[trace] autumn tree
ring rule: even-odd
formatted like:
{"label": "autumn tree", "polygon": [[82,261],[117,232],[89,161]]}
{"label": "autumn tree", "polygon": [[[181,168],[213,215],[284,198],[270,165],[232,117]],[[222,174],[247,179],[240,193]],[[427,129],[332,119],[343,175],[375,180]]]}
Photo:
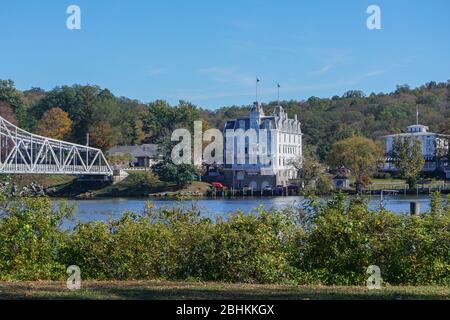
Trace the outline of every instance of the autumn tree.
{"label": "autumn tree", "polygon": [[356,190],[359,194],[362,187],[368,184],[381,161],[383,154],[381,147],[372,140],[361,136],[355,136],[334,143],[330,151],[327,156],[327,163],[334,168],[338,168],[342,165],[349,170],[355,178],[355,184]]}
{"label": "autumn tree", "polygon": [[72,122],[69,117],[68,113],[64,111],[60,108],[52,108],[44,113],[42,117],[38,122],[36,127],[38,134],[48,137],[56,139],[63,139],[67,137],[71,131],[72,127]]}
{"label": "autumn tree", "polygon": [[410,189],[414,188],[421,171],[424,165],[425,161],[422,154],[422,149],[421,142],[417,138],[409,137],[398,137],[393,139],[392,150],[390,153],[390,157],[391,157],[394,165],[397,169],[400,176],[406,180]]}
{"label": "autumn tree", "polygon": [[322,177],[324,173],[324,169],[321,163],[311,154],[305,153],[305,155],[296,159],[291,162],[291,164],[297,171],[297,175],[298,179],[301,184],[302,189],[307,189],[311,187],[314,187],[316,182]]}
{"label": "autumn tree", "polygon": [[135,121],[133,131],[133,135],[132,133],[133,139],[133,143],[136,144],[141,144],[142,142],[145,138],[145,133],[143,130],[143,122],[139,119]]}
{"label": "autumn tree", "polygon": [[111,147],[116,143],[114,131],[109,122],[105,121],[101,121],[91,126],[89,129],[90,144],[95,147],[102,149],[104,151],[108,150]]}
{"label": "autumn tree", "polygon": [[26,122],[26,113],[23,102],[23,95],[20,91],[15,88],[15,83],[11,80],[0,80],[0,102],[7,103],[12,110],[14,114],[17,121],[15,122]]}
{"label": "autumn tree", "polygon": [[0,101],[0,116],[2,117],[11,123],[15,125],[17,125],[17,119],[9,103],[2,101]]}

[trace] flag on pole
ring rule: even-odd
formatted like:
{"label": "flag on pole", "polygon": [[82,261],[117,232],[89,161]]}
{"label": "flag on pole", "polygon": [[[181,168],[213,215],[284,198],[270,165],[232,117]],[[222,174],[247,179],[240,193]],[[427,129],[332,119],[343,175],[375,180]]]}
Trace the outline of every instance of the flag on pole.
{"label": "flag on pole", "polygon": [[279,89],[281,87],[279,83],[278,82],[277,86]]}

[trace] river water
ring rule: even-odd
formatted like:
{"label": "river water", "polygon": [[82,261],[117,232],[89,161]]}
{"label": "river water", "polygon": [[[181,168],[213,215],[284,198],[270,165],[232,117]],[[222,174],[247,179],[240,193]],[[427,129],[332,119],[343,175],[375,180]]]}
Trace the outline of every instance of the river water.
{"label": "river water", "polygon": [[[272,208],[281,208],[294,205],[299,205],[304,197],[293,196],[288,197],[248,198],[235,198],[233,199],[225,198],[189,200],[180,201],[172,200],[151,200],[155,207],[166,207],[183,206],[189,209],[194,204],[203,216],[214,219],[218,216],[226,218],[229,213],[239,210],[246,212],[261,206],[267,209]],[[111,218],[116,219],[120,217],[125,211],[132,211],[138,213],[143,211],[148,198],[136,199],[138,198],[109,198],[107,199],[77,200],[69,200],[68,202],[76,206],[74,221],[86,222],[98,220],[105,221]],[[411,201],[416,201],[420,203],[420,208],[421,212],[429,210],[429,197],[425,195],[413,196],[401,196],[385,196],[384,207],[393,212],[400,214],[405,214],[409,213],[409,205]],[[380,205],[380,200],[379,196],[374,196],[370,198],[369,205],[370,209],[377,209]],[[74,222],[68,224],[73,226]]]}

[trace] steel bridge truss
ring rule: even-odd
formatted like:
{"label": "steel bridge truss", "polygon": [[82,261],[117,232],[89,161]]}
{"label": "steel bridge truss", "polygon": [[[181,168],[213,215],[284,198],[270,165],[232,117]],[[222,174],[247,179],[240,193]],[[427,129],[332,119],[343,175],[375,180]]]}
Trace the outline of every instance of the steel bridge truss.
{"label": "steel bridge truss", "polygon": [[101,150],[99,149],[49,138],[30,133],[14,125],[0,116],[0,173],[15,174],[23,174],[27,173],[36,174],[63,174],[86,175],[99,175],[108,176],[112,175],[112,170]]}

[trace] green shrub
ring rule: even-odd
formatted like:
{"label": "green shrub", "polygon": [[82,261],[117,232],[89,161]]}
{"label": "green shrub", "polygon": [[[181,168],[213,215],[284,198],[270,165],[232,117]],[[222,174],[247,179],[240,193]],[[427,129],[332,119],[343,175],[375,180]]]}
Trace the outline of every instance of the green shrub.
{"label": "green shrub", "polygon": [[144,171],[140,172],[130,172],[128,176],[121,182],[121,184],[127,187],[131,187],[150,188],[154,187],[160,182],[157,176],[151,171]]}
{"label": "green shrub", "polygon": [[269,283],[280,282],[287,279],[289,270],[288,261],[287,243],[289,240],[289,225],[280,213],[271,213],[260,210],[257,215],[246,215],[239,213],[233,215],[226,221],[220,221],[216,223],[214,230],[213,242],[215,251],[214,260],[214,267],[212,271],[212,279],[233,282],[246,282]]}
{"label": "green shrub", "polygon": [[370,211],[365,198],[354,198],[351,202],[338,192],[329,202],[312,197],[301,208],[287,208],[281,211],[259,209],[248,214],[238,212],[215,222],[201,216],[196,208],[165,208],[155,209],[149,204],[143,214],[125,213],[120,219],[106,222],[81,223],[69,232],[62,232],[58,225],[72,210],[63,204],[55,210],[48,198],[20,198],[2,202],[0,222],[0,278],[13,280],[62,279],[66,277],[65,268],[73,264],[80,266],[83,279],[153,279],[221,281],[255,283],[292,283],[303,284],[318,283],[330,285],[364,285],[367,278],[366,270],[369,265],[379,265],[384,283],[421,285],[432,284],[450,285],[450,210],[448,205],[437,203],[438,195],[433,195],[432,211],[419,216],[397,215],[384,210]]}
{"label": "green shrub", "polygon": [[0,279],[36,280],[41,279],[58,279],[65,272],[65,268],[59,259],[65,240],[65,235],[59,228],[63,219],[69,217],[72,211],[65,203],[61,203],[58,209],[54,210],[49,198],[19,198],[12,200],[7,200],[2,197],[1,201],[0,237]]}
{"label": "green shrub", "polygon": [[373,177],[376,179],[391,179],[392,175],[388,172],[384,172],[378,171],[380,172],[375,173]]}

